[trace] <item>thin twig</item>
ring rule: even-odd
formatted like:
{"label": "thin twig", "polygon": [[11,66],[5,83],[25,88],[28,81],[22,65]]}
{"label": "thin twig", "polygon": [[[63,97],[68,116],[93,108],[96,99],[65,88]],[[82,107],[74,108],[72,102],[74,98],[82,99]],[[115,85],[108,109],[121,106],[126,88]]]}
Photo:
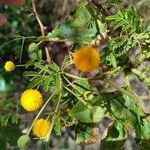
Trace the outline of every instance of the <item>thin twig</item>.
{"label": "thin twig", "polygon": [[27,135],[29,135],[31,131],[34,124],[39,117],[43,111],[45,107],[46,107],[49,102],[57,92],[55,91],[47,100],[38,113],[32,123],[30,127],[27,132]]}
{"label": "thin twig", "polygon": [[25,37],[23,37],[22,42],[21,50],[19,62],[20,64],[22,60],[23,48],[24,50]]}
{"label": "thin twig", "polygon": [[8,114],[11,112],[0,108],[0,113],[8,115]]}
{"label": "thin twig", "polygon": [[[39,17],[39,16],[37,12],[36,5],[35,4],[36,0],[32,0],[32,6],[33,12],[39,25],[42,36],[45,36],[45,28]],[[47,47],[45,47],[45,50],[47,61],[48,62],[52,61],[51,60],[51,58]]]}
{"label": "thin twig", "polygon": [[40,19],[37,12],[35,3],[36,1],[37,0],[32,0],[32,6],[33,12],[36,18],[39,25],[42,36],[45,36],[45,26],[44,28],[43,24]]}

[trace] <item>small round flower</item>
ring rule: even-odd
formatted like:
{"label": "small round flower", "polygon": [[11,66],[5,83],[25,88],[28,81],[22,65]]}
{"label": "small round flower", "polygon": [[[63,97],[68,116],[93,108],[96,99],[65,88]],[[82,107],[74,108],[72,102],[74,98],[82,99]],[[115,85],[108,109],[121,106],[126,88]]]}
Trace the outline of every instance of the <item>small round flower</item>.
{"label": "small round flower", "polygon": [[41,118],[42,119],[38,119],[34,124],[33,127],[32,131],[33,129],[33,134],[37,136],[39,138],[43,138],[48,134],[50,127],[50,123],[48,121]]}
{"label": "small round flower", "polygon": [[28,89],[24,91],[21,96],[20,102],[23,108],[28,111],[35,111],[37,110],[42,106],[43,100],[42,94],[37,90],[35,89]]}
{"label": "small round flower", "polygon": [[16,70],[15,69],[15,64],[11,61],[7,61],[4,66],[5,70],[9,72]]}
{"label": "small round flower", "polygon": [[90,46],[85,46],[87,47],[84,47],[78,50],[74,53],[73,54],[73,61],[77,69],[78,68],[80,71],[85,72],[90,72],[97,68],[98,68],[100,61],[100,55],[96,49]]}

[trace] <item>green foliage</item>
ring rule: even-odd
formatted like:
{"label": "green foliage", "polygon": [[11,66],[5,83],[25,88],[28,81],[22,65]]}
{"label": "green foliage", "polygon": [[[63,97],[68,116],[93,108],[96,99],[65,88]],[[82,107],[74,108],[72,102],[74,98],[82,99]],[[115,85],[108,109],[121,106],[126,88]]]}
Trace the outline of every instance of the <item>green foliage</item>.
{"label": "green foliage", "polygon": [[106,137],[106,140],[110,141],[108,140],[113,141],[119,141],[123,140],[127,138],[127,131],[125,131],[125,129],[123,125],[119,122],[115,122],[113,125],[113,126],[110,127],[108,133],[108,137]]}
{"label": "green foliage", "polygon": [[89,124],[79,124],[76,129],[76,142],[78,143],[82,143],[83,141],[83,143],[90,138],[92,131],[91,125]]}
{"label": "green foliage", "polygon": [[137,32],[137,33],[141,31],[141,27],[139,26],[140,22],[140,20],[138,16],[137,10],[133,7],[129,7],[128,9],[119,9],[117,12],[117,14],[110,16],[106,17],[108,18],[105,18],[113,23],[113,29],[115,30],[121,27],[122,28],[122,32],[128,31],[129,33],[136,32]]}
{"label": "green foliage", "polygon": [[56,120],[54,120],[58,123],[56,125],[55,123],[54,129],[55,133],[57,136],[61,136],[61,123],[59,118]]}
{"label": "green foliage", "polygon": [[[121,4],[119,0],[110,0],[102,2],[95,0],[93,1],[85,1],[79,4],[73,14],[70,14],[70,18],[61,23],[51,31],[48,29],[48,35],[35,37],[31,36],[26,37],[21,35],[17,36],[3,37],[0,38],[0,42],[4,40],[0,46],[0,60],[3,61],[9,58],[14,58],[10,60],[16,60],[16,72],[22,72],[17,76],[21,76],[21,83],[19,83],[20,89],[36,88],[43,93],[44,103],[37,113],[35,120],[41,115],[51,122],[51,126],[50,131],[44,140],[48,143],[51,135],[54,129],[56,136],[61,136],[62,128],[73,126],[75,131],[75,136],[77,143],[81,143],[86,144],[94,141],[93,128],[101,122],[106,117],[111,118],[112,124],[107,127],[107,131],[104,141],[113,142],[114,149],[118,149],[118,145],[117,141],[123,141],[128,138],[128,134],[133,134],[137,139],[150,140],[150,130],[149,111],[146,109],[145,100],[150,95],[142,96],[133,89],[130,79],[134,77],[139,82],[146,87],[146,92],[149,91],[150,83],[149,75],[150,73],[149,61],[150,55],[150,33],[147,26],[144,24],[135,7],[124,8]],[[19,85],[12,84],[19,81],[17,77],[13,77],[11,73],[5,73],[1,68],[0,83],[0,91],[2,94],[2,100],[0,104],[2,111],[0,115],[0,123],[2,134],[0,137],[0,145],[6,150],[6,144],[16,144],[16,139],[18,139],[18,147],[24,148],[32,138],[30,135],[33,123],[28,129],[27,134],[20,137],[19,124],[19,116],[18,112],[22,112],[19,105],[15,92],[8,97],[5,94]],[[100,66],[95,72],[89,74],[78,72],[72,64],[73,60],[72,55],[75,49],[91,44],[91,41],[96,41],[97,45],[100,52],[101,59]],[[70,53],[65,55],[61,66],[54,62],[53,55],[55,55],[55,45],[63,42]],[[15,20],[11,23],[16,30],[22,19],[16,22]],[[54,49],[49,62],[48,55],[49,49]],[[106,9],[112,7],[115,11],[110,15]],[[102,143],[102,148],[104,145],[106,150],[111,148]],[[68,41],[72,43],[68,47],[66,46]],[[13,139],[9,134],[14,135]],[[30,28],[28,32],[32,33]],[[33,33],[38,31],[34,29]],[[57,49],[63,49],[61,46]],[[11,128],[12,131],[6,131]],[[28,29],[27,27],[23,33]],[[106,37],[103,36],[105,32]],[[7,10],[8,8],[2,8]],[[13,13],[15,10],[11,10]],[[22,12],[20,10],[18,14]]]}
{"label": "green foliage", "polygon": [[43,91],[44,89],[46,93],[47,92],[51,89],[52,89],[55,85],[57,90],[58,89],[58,85],[57,84],[61,81],[57,80],[59,79],[58,76],[59,72],[58,74],[59,69],[57,65],[53,63],[49,64],[45,64],[45,63],[41,61],[42,62],[38,61],[40,62],[30,62],[26,65],[29,67],[29,66],[33,66],[37,71],[26,71],[24,74],[25,77],[31,77],[31,81],[33,81],[29,83],[27,87],[29,88],[33,88],[43,86]]}
{"label": "green foliage", "polygon": [[89,98],[87,97],[91,97],[92,98],[93,93],[96,92],[96,89],[90,85],[88,81],[86,80],[88,79],[83,79],[85,80],[81,79],[83,80],[78,79],[76,80],[75,80],[73,84],[74,84],[74,88],[78,91],[79,94],[83,96],[87,99]]}
{"label": "green foliage", "polygon": [[6,92],[10,90],[11,88],[10,83],[9,85],[3,76],[0,76],[0,91],[2,92]]}
{"label": "green foliage", "polygon": [[12,146],[16,146],[17,145],[17,141],[21,134],[21,132],[19,128],[19,125],[12,125],[10,124],[6,127],[0,127],[0,133],[1,131],[0,138],[0,142],[1,140],[0,144],[1,148],[5,149],[4,150],[6,149],[6,145],[9,144]]}
{"label": "green foliage", "polygon": [[140,81],[142,81],[149,86],[150,86],[150,80],[148,76],[149,69],[149,65],[146,70],[146,68],[139,71],[140,70],[132,69],[132,71],[137,77]]}
{"label": "green foliage", "polygon": [[[100,21],[100,19],[96,12],[93,8],[89,7],[88,3],[87,2],[78,6],[76,10],[75,15],[69,20],[55,28],[52,32],[48,34],[48,37],[51,38],[58,37],[61,39],[67,39],[72,40],[76,42],[80,42],[84,43],[85,42],[89,42],[99,34],[106,31],[105,30],[104,26]],[[93,17],[94,15],[94,19]]]}
{"label": "green foliage", "polygon": [[69,115],[74,118],[75,118],[80,121],[86,123],[92,123],[90,122],[96,123],[100,122],[103,118],[105,114],[105,110],[102,108],[98,106],[96,106],[90,109],[86,106],[81,103],[77,103],[75,107],[72,107],[74,108],[70,110]]}

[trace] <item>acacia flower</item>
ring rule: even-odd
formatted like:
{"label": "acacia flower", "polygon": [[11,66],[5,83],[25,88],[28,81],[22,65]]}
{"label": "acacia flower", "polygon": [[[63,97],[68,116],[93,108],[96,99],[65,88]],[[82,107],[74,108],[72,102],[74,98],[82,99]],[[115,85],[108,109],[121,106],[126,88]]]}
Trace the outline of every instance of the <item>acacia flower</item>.
{"label": "acacia flower", "polygon": [[90,72],[97,68],[98,68],[100,61],[100,55],[96,49],[90,46],[86,46],[86,47],[81,48],[75,52],[73,54],[73,61],[77,69],[78,69],[83,72]]}
{"label": "acacia flower", "polygon": [[35,111],[37,110],[42,106],[43,100],[42,94],[37,90],[35,89],[28,89],[24,91],[21,96],[20,102],[23,108],[28,111]]}
{"label": "acacia flower", "polygon": [[11,72],[15,70],[15,68],[16,68],[14,63],[11,61],[6,61],[5,65],[4,66],[4,67],[7,72]]}
{"label": "acacia flower", "polygon": [[47,135],[50,128],[50,123],[48,121],[41,118],[41,119],[36,120],[36,121],[33,126],[33,129],[32,130],[34,135],[35,135],[39,138],[43,138]]}

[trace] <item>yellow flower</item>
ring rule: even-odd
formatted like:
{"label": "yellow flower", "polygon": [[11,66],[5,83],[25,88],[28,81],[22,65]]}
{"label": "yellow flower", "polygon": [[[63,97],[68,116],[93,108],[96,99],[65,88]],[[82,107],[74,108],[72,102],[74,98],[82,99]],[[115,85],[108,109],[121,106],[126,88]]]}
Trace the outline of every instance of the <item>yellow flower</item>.
{"label": "yellow flower", "polygon": [[80,71],[85,72],[90,72],[97,68],[98,68],[100,61],[100,55],[96,49],[92,47],[88,46],[84,47],[80,49],[74,53],[73,54],[73,61],[77,69],[78,68]]}
{"label": "yellow flower", "polygon": [[50,123],[48,121],[41,118],[42,119],[38,119],[34,124],[33,127],[32,131],[33,129],[33,134],[37,136],[39,138],[43,138],[48,134],[50,127]]}
{"label": "yellow flower", "polygon": [[28,89],[24,91],[21,96],[20,102],[23,108],[28,111],[35,111],[39,109],[42,105],[43,101],[42,95],[38,90],[34,89]]}
{"label": "yellow flower", "polygon": [[11,61],[7,61],[4,66],[5,70],[9,72],[16,70],[15,69],[15,64]]}

